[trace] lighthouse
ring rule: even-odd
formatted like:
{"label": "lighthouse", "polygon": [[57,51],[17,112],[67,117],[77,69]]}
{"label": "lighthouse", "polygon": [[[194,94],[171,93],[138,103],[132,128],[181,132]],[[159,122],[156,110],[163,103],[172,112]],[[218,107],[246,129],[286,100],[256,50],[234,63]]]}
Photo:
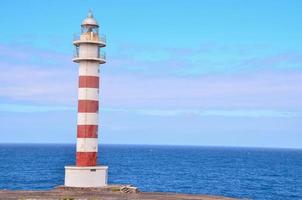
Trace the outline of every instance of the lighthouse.
{"label": "lighthouse", "polygon": [[76,151],[76,166],[65,166],[65,186],[70,187],[101,187],[107,185],[108,167],[106,166],[97,166],[98,144],[99,117],[99,84],[100,78],[99,71],[99,65],[106,63],[106,58],[104,53],[100,49],[106,46],[106,41],[105,37],[99,34],[99,25],[90,10],[87,17],[83,21],[81,25],[81,34],[75,37],[73,43],[75,47],[75,51],[73,59],[74,62],[78,63],[79,69],[78,94],[77,132]]}

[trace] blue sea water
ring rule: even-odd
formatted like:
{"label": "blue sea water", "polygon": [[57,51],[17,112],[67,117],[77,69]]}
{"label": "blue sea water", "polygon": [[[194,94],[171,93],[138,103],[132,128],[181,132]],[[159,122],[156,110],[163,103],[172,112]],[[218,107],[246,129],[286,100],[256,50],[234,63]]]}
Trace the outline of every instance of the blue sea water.
{"label": "blue sea water", "polygon": [[[109,166],[109,183],[129,183],[139,187],[143,191],[152,191],[186,193],[220,195],[231,197],[254,199],[272,199],[277,200],[302,199],[302,150],[245,148],[202,147],[184,146],[152,146],[130,145],[101,145],[99,155],[99,161],[103,164]],[[51,189],[58,185],[62,185],[64,181],[64,166],[75,163],[75,145],[29,145],[1,144],[0,149],[0,189],[23,189],[38,190]]]}

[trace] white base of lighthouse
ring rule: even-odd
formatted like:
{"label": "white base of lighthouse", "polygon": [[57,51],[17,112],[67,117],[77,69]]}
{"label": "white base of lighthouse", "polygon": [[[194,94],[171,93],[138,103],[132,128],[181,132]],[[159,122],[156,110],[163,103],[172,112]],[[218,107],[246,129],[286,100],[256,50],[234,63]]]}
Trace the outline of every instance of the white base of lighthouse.
{"label": "white base of lighthouse", "polygon": [[67,187],[102,187],[107,185],[108,173],[108,166],[97,166],[85,167],[69,166],[65,166],[65,184],[63,184]]}

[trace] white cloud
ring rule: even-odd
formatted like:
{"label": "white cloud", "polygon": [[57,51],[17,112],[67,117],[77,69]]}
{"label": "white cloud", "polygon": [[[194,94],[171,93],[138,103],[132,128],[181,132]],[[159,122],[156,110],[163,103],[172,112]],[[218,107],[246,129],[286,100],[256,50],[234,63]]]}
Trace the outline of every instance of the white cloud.
{"label": "white cloud", "polygon": [[[121,108],[102,108],[101,112],[115,113],[113,112],[122,113],[126,113],[138,115],[149,116],[169,117],[184,116],[190,115],[204,117],[212,117],[210,116],[219,117],[264,117],[290,118],[293,117],[302,117],[302,112],[285,111],[275,110],[218,110],[196,109],[139,109],[131,108],[127,109]],[[64,111],[76,111],[76,106],[38,106],[34,105],[14,104],[0,104],[0,112],[9,112],[32,113],[41,112]]]}
{"label": "white cloud", "polygon": [[[123,68],[125,60],[115,61],[112,58],[105,66],[101,68],[101,99],[102,107],[107,108],[125,107],[138,108],[181,108],[188,109],[201,108],[214,110],[229,109],[233,110],[246,109],[253,109],[290,110],[302,107],[302,95],[301,91],[302,83],[302,73],[298,71],[294,72],[290,71],[279,72],[273,71],[264,71],[260,73],[225,74],[194,77],[176,77],[155,75],[157,76],[148,76],[126,73],[121,75],[122,71],[117,75],[111,71],[111,67]],[[14,63],[6,63],[9,61],[4,59],[0,61],[0,99],[2,103],[21,103],[60,106],[72,106],[76,104],[77,90],[77,66],[72,63],[71,59],[64,55],[44,52],[39,52],[37,49],[32,52],[27,52],[23,49],[10,52],[6,47],[4,56],[10,56],[10,61],[21,59],[22,62]],[[41,61],[32,63],[29,56],[36,53],[40,60],[56,60],[56,65],[44,62],[37,64]],[[162,67],[163,63],[157,62],[156,67]],[[17,51],[19,57],[13,57]],[[151,67],[148,72],[153,71]],[[143,62],[138,64],[143,66]]]}
{"label": "white cloud", "polygon": [[109,109],[103,109],[104,111],[115,112],[125,112],[135,114],[150,116],[158,116],[171,117],[178,116],[191,115],[205,117],[209,116],[226,117],[257,117],[255,118],[262,117],[268,117],[275,118],[273,117],[281,118],[302,117],[302,112],[285,111],[275,110],[218,110],[196,109],[116,109],[113,108]]}
{"label": "white cloud", "polygon": [[75,111],[76,109],[75,107],[61,106],[39,106],[31,105],[13,104],[0,104],[0,112],[4,112],[23,113],[31,113],[42,112],[61,111],[68,111],[72,110]]}

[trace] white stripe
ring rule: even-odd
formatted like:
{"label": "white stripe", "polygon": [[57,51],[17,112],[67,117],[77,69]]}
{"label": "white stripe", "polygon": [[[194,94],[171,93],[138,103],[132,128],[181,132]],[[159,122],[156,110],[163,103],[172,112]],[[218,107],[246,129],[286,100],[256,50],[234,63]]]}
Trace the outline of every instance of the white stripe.
{"label": "white stripe", "polygon": [[79,88],[78,93],[78,99],[81,100],[94,100],[98,101],[99,99],[99,89],[95,88]]}
{"label": "white stripe", "polygon": [[78,113],[78,119],[77,124],[80,125],[98,125],[98,113]]}
{"label": "white stripe", "polygon": [[95,62],[80,62],[79,67],[79,76],[99,76],[99,63]]}
{"label": "white stripe", "polygon": [[98,150],[98,139],[96,138],[77,138],[77,152],[97,152]]}
{"label": "white stripe", "polygon": [[97,58],[98,56],[99,47],[98,46],[94,44],[82,43],[79,47],[79,57],[82,58],[88,57]]}

